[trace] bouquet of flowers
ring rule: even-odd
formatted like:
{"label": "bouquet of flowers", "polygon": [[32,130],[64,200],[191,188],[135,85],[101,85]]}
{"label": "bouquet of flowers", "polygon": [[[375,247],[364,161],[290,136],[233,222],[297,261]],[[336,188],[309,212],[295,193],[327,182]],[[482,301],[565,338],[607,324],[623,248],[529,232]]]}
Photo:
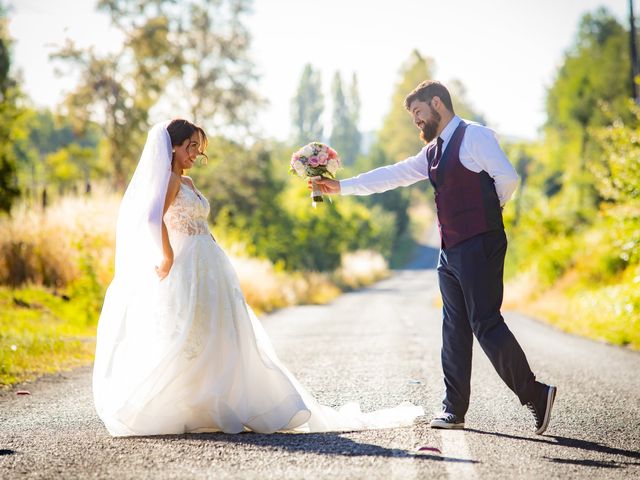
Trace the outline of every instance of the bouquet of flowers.
{"label": "bouquet of flowers", "polygon": [[[294,153],[291,158],[290,167],[289,172],[303,178],[320,176],[334,179],[337,171],[340,167],[340,159],[336,151],[324,144],[319,142],[311,142]],[[321,191],[312,180],[312,191],[311,195],[314,207],[316,202],[322,202],[323,200]]]}

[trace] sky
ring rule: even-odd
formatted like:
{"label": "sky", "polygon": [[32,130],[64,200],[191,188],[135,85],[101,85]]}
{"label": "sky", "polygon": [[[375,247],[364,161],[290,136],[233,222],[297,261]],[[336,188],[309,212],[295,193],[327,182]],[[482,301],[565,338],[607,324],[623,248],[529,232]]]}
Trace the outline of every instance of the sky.
{"label": "sky", "polygon": [[[325,99],[325,125],[329,126],[331,81],[336,71],[340,71],[343,79],[350,79],[353,73],[357,74],[361,101],[360,129],[365,132],[377,130],[391,107],[391,97],[399,80],[399,70],[414,49],[436,61],[435,78],[446,84],[453,79],[460,80],[466,88],[469,102],[499,134],[526,139],[535,139],[545,119],[544,105],[546,90],[551,84],[565,53],[573,44],[581,16],[603,5],[622,22],[627,22],[628,0],[453,0],[449,2],[430,0],[254,0],[252,14],[245,19],[252,34],[251,54],[260,78],[257,87],[269,106],[256,114],[255,128],[262,134],[283,140],[289,136],[291,128],[290,108],[304,65],[310,63],[321,72]],[[115,51],[122,40],[121,34],[111,26],[107,15],[95,12],[95,0],[9,0],[11,8],[9,31],[14,40],[13,61],[20,73],[25,90],[36,106],[55,107],[74,83],[73,77],[57,77],[48,55],[68,37],[82,46],[91,46],[101,52]],[[640,12],[640,5],[634,2],[635,11]]]}

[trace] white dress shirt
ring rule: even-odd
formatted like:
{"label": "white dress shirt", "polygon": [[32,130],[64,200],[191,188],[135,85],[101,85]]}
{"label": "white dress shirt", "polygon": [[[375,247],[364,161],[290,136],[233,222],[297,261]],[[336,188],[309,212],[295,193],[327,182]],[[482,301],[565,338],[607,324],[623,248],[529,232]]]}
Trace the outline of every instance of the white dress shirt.
{"label": "white dress shirt", "polygon": [[[459,158],[463,166],[469,170],[478,173],[484,170],[493,178],[501,207],[508,201],[517,187],[518,176],[515,170],[500,147],[494,131],[477,123],[467,122],[468,124],[460,149]],[[341,195],[368,195],[374,193],[379,193],[402,186],[408,186],[421,180],[428,179],[428,164],[426,155],[427,145],[418,154],[395,164],[384,166],[348,179],[340,180]],[[454,116],[443,130],[439,136],[443,139],[443,156],[455,130],[461,121],[460,117]]]}

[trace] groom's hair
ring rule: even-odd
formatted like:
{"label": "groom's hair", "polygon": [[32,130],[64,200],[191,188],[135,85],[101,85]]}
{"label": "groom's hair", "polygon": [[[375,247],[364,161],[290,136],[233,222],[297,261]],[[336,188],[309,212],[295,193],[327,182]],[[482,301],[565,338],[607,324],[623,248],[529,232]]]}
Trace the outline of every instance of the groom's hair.
{"label": "groom's hair", "polygon": [[455,114],[450,94],[446,87],[438,81],[427,81],[425,80],[418,85],[405,99],[404,105],[407,110],[413,101],[417,100],[428,103],[435,96],[439,97],[447,109]]}

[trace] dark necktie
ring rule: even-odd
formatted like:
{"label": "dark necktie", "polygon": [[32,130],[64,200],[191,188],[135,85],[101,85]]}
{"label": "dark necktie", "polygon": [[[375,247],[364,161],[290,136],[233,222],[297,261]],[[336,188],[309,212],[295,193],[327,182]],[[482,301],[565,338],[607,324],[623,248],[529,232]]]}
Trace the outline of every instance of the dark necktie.
{"label": "dark necktie", "polygon": [[442,150],[443,140],[440,136],[437,139],[437,145],[435,157],[433,163],[433,168],[437,168],[438,165],[442,155]]}

